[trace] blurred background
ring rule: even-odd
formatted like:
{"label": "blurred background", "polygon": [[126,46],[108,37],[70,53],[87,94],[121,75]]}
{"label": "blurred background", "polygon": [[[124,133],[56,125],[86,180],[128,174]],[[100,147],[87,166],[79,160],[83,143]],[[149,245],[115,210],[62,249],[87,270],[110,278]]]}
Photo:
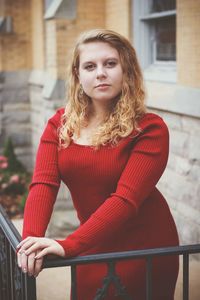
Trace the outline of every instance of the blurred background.
{"label": "blurred background", "polygon": [[[200,242],[200,0],[104,0],[98,1],[82,0],[0,0],[0,199],[10,216],[15,219],[17,225],[20,231],[23,216],[23,209],[32,172],[40,136],[49,117],[53,115],[57,108],[66,104],[65,93],[66,68],[68,63],[68,56],[76,38],[84,30],[95,28],[105,28],[114,30],[126,36],[131,42],[135,48],[143,71],[147,93],[146,101],[148,110],[156,113],[163,117],[169,128],[170,134],[170,154],[167,168],[158,185],[168,202],[177,225],[181,244],[192,244]],[[52,237],[64,237],[79,225],[72,204],[69,193],[66,188],[61,187],[58,198],[48,231],[48,235]],[[39,300],[64,299],[66,295],[66,274],[61,278],[62,271],[43,271],[38,282]],[[196,262],[192,267],[191,280],[192,299],[196,300],[200,299],[198,280],[200,271],[200,264]],[[180,276],[176,293],[176,299],[181,299],[180,285],[182,280]],[[59,287],[60,295],[59,299],[58,291],[55,286]],[[69,295],[70,278],[67,290]],[[200,256],[196,256],[195,260],[200,260]],[[46,286],[53,289],[47,291]],[[17,224],[16,217],[21,221]],[[63,288],[61,296],[61,285]]]}
{"label": "blurred background", "polygon": [[[0,0],[0,143],[1,163],[7,163],[4,156],[9,139],[12,143],[16,158],[24,167],[21,173],[32,172],[37,148],[40,136],[49,117],[53,115],[55,111],[66,103],[65,92],[66,69],[68,61],[68,55],[73,44],[80,32],[93,28],[105,28],[114,30],[126,36],[136,49],[144,75],[147,92],[147,104],[149,111],[157,113],[164,119],[170,129],[170,154],[167,168],[158,185],[168,202],[176,222],[178,228],[181,244],[192,244],[200,241],[200,0],[103,0],[99,1],[81,0]],[[68,192],[61,188],[58,201],[56,205],[54,218],[49,230],[50,235],[66,235],[66,225],[70,230],[76,227],[77,223]],[[17,182],[17,177],[8,180]],[[4,179],[2,191],[7,183]],[[16,169],[11,175],[18,175]],[[68,216],[66,221],[66,210],[68,210]],[[55,221],[57,213],[59,220]]]}

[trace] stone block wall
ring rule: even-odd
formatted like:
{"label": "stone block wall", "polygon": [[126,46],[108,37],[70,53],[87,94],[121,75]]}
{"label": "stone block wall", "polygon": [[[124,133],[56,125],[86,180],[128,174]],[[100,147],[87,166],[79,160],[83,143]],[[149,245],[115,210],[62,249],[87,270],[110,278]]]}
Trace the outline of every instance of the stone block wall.
{"label": "stone block wall", "polygon": [[159,114],[165,121],[168,126],[170,135],[170,148],[168,164],[166,169],[158,185],[159,188],[165,197],[170,207],[178,228],[180,242],[183,244],[190,244],[198,242],[200,239],[200,179],[200,133],[200,119],[188,116],[166,112],[154,109],[152,111]]}
{"label": "stone block wall", "polygon": [[31,136],[30,113],[29,93],[28,86],[28,78],[30,73],[28,70],[23,72],[5,72],[2,76],[2,86],[0,102],[1,108],[1,115],[0,120],[1,124],[0,145],[0,151],[2,151],[2,147],[9,136],[12,140],[15,148],[15,151],[18,157],[26,167],[30,170],[32,169],[31,159],[32,155],[31,144]]}

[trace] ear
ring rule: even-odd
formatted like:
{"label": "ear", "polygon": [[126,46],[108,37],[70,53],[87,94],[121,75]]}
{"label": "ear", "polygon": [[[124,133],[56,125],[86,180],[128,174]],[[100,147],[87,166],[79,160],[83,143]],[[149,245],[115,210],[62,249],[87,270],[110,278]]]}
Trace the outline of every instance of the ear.
{"label": "ear", "polygon": [[77,68],[75,66],[74,68],[74,72],[78,79],[79,79],[79,72]]}

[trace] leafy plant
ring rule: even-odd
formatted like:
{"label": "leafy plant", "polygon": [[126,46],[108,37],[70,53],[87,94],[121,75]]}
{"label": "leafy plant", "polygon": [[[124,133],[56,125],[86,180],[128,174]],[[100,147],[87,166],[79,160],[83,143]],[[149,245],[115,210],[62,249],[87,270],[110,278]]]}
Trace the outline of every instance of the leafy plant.
{"label": "leafy plant", "polygon": [[18,160],[14,151],[14,147],[11,138],[8,138],[6,142],[5,141],[4,149],[3,153],[4,155],[7,159],[8,164],[9,168],[9,171],[14,172],[24,172],[26,171],[25,168],[22,163]]}
{"label": "leafy plant", "polygon": [[22,163],[18,160],[15,154],[13,144],[10,138],[5,142],[4,148],[3,155],[0,156],[0,202],[4,202],[2,204],[7,206],[12,207],[17,205],[18,206],[17,210],[22,211],[24,210],[25,203],[28,192],[28,187],[30,180],[30,174],[26,170]]}

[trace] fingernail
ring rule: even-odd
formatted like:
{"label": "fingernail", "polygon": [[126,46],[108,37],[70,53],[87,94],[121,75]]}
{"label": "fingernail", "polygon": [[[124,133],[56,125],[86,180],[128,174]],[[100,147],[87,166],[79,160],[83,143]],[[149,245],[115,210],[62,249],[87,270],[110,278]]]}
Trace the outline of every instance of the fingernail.
{"label": "fingernail", "polygon": [[23,272],[26,273],[27,271],[27,269],[25,268],[23,268]]}

